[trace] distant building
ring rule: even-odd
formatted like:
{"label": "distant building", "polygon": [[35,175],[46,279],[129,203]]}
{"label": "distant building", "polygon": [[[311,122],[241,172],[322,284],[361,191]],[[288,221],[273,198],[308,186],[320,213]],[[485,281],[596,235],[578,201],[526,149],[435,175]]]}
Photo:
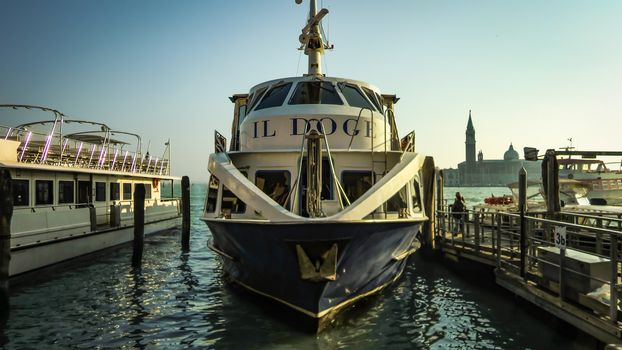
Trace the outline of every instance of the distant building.
{"label": "distant building", "polygon": [[541,161],[529,161],[521,160],[518,153],[510,143],[508,150],[503,154],[503,159],[493,160],[484,160],[483,151],[479,151],[476,158],[476,146],[475,131],[472,120],[471,111],[469,111],[469,117],[466,130],[465,151],[465,161],[458,164],[458,169],[443,169],[445,186],[461,186],[465,187],[472,186],[505,186],[518,180],[518,172],[521,167],[525,167],[529,180],[539,180],[541,177]]}

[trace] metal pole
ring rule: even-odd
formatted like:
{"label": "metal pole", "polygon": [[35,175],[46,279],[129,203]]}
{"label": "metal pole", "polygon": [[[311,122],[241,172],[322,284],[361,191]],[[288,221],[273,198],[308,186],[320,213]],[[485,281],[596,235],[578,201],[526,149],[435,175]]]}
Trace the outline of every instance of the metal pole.
{"label": "metal pole", "polygon": [[189,244],[190,238],[190,185],[188,176],[183,176],[181,181],[182,195],[182,250],[187,251],[189,250],[190,242]]}
{"label": "metal pole", "polygon": [[497,237],[497,266],[501,268],[501,252],[502,254],[501,248],[502,250],[501,243],[501,227],[502,219],[500,214],[497,214],[497,233],[496,231]]}
{"label": "metal pole", "polygon": [[144,244],[144,230],[145,188],[144,184],[136,183],[134,190],[134,200],[133,204],[134,214],[134,235],[133,248],[132,265],[136,267],[141,265],[142,256]]}
{"label": "metal pole", "polygon": [[611,242],[610,251],[611,270],[610,291],[610,315],[611,321],[616,325],[618,320],[617,314],[618,315],[617,307],[618,303],[618,295],[617,291],[618,277],[617,273],[618,271],[618,258],[617,254],[618,242],[617,237],[611,234],[610,244]]}
{"label": "metal pole", "polygon": [[565,249],[561,248],[560,247],[559,254],[559,297],[560,301],[564,301],[565,297],[565,293],[564,288],[565,288],[564,277],[564,269],[565,253]]}
{"label": "metal pole", "polygon": [[480,214],[478,211],[474,211],[473,217],[474,219],[475,247],[475,251],[478,252],[480,251]]}
{"label": "metal pole", "polygon": [[526,246],[526,223],[525,219],[526,205],[527,179],[527,172],[523,166],[519,171],[519,200],[520,222],[520,275],[523,279],[525,276],[525,268]]}
{"label": "metal pole", "polygon": [[3,327],[4,321],[8,319],[9,311],[9,275],[10,253],[10,240],[11,234],[10,229],[13,210],[13,201],[11,176],[8,170],[2,169],[0,172],[0,327]]}

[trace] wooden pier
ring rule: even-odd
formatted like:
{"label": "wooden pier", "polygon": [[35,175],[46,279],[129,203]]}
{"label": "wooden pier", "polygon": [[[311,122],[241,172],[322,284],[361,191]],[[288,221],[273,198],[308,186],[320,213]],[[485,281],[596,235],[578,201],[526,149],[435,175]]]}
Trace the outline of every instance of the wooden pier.
{"label": "wooden pier", "polygon": [[557,213],[555,220],[545,218],[548,214],[544,212],[533,212],[515,213],[478,210],[465,212],[463,228],[457,225],[453,216],[446,208],[437,209],[435,235],[436,247],[444,257],[456,261],[467,260],[494,267],[496,283],[533,304],[593,336],[603,343],[622,343],[622,314],[618,308],[619,302],[622,247],[622,215],[618,213],[592,212],[572,212],[564,211]]}

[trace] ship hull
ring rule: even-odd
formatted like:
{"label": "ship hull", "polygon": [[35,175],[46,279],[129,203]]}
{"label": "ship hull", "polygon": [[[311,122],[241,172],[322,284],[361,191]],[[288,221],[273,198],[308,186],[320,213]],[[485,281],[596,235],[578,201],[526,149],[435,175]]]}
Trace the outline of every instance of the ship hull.
{"label": "ship hull", "polygon": [[[376,293],[396,280],[404,269],[408,255],[418,246],[417,234],[422,222],[412,221],[337,223],[303,223],[289,224],[236,222],[232,220],[206,220],[213,237],[209,246],[223,257],[225,275],[230,280],[256,293],[277,301],[319,322],[331,317],[346,306],[361,298]],[[337,256],[334,268],[335,275],[331,277],[318,277],[314,280],[305,279],[301,270],[301,251],[318,270],[323,270],[322,263],[328,251],[336,245]]]}
{"label": "ship hull", "polygon": [[[92,232],[68,237],[29,244],[11,249],[11,262],[9,266],[9,275],[13,277],[24,274],[59,263],[129,242],[133,241],[134,235],[134,226],[115,228],[97,232]],[[181,218],[178,216],[150,222],[145,224],[144,229],[144,234],[148,235],[179,227],[181,226]]]}

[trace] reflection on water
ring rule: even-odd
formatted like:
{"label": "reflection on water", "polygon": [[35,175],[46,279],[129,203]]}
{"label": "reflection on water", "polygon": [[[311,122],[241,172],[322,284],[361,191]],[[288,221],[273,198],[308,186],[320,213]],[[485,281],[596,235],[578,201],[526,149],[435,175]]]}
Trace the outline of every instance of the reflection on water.
{"label": "reflection on water", "polygon": [[256,302],[260,300],[223,283],[219,259],[205,247],[209,232],[199,219],[203,194],[193,189],[193,215],[191,248],[190,252],[181,252],[179,232],[171,232],[146,239],[142,267],[131,268],[131,245],[107,252],[51,276],[38,276],[37,280],[16,286],[12,290],[10,319],[0,334],[0,340],[6,349],[39,348],[51,349],[90,348],[116,349],[121,348],[156,349],[196,347],[226,349],[256,348],[277,349],[393,348],[450,349],[478,348],[501,349],[545,348],[582,348],[586,343],[581,339],[574,339],[549,317],[536,316],[534,312],[495,286],[489,274],[475,279],[418,256],[412,257],[402,278],[388,290],[355,306],[339,317],[339,325],[316,336],[300,332],[290,322],[265,311],[274,304]]}

